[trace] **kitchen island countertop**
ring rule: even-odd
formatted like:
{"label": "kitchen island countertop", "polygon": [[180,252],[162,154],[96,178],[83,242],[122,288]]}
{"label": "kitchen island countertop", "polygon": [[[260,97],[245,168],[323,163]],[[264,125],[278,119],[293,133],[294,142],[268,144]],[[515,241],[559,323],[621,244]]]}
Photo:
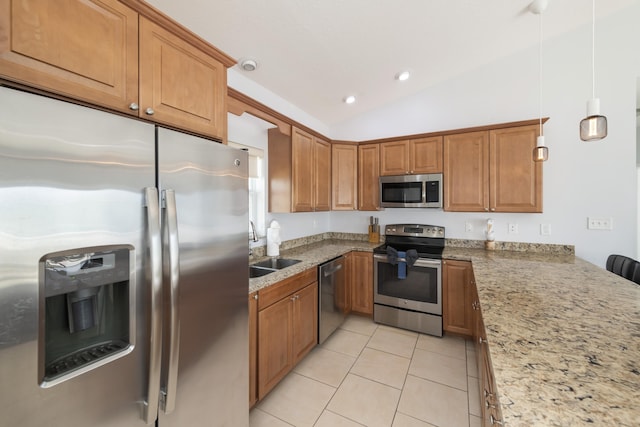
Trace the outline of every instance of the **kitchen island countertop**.
{"label": "kitchen island countertop", "polygon": [[468,260],[472,262],[499,397],[505,426],[640,426],[640,286],[572,255],[540,254],[448,248],[442,256],[451,259]]}
{"label": "kitchen island countertop", "polygon": [[[579,426],[583,425],[640,426],[640,290],[640,286],[572,255],[502,251],[447,247],[443,255],[447,259],[467,260],[472,262],[505,426]],[[250,279],[250,293],[352,250],[370,251],[378,245],[362,241],[340,240],[326,240],[283,251],[282,257],[300,259],[301,263],[260,278]]]}

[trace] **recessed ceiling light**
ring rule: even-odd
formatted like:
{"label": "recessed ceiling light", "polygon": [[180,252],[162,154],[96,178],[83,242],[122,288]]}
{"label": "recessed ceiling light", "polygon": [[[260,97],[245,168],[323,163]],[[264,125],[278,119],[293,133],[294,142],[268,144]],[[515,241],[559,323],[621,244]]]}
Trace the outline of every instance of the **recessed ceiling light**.
{"label": "recessed ceiling light", "polygon": [[344,98],[344,102],[348,104],[353,104],[356,100],[355,96],[354,95],[350,95]]}
{"label": "recessed ceiling light", "polygon": [[241,62],[241,66],[243,70],[248,71],[253,71],[258,68],[257,67],[258,65],[256,61],[251,59],[246,59]]}
{"label": "recessed ceiling light", "polygon": [[409,79],[410,75],[409,71],[403,71],[396,74],[396,79],[400,81],[404,81],[408,79]]}

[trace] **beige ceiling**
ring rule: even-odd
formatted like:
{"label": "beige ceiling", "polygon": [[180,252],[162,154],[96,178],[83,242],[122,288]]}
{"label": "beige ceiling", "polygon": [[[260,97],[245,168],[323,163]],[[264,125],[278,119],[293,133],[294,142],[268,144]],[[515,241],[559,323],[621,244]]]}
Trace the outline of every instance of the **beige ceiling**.
{"label": "beige ceiling", "polygon": [[[236,59],[252,58],[258,62],[258,69],[250,73],[234,68],[244,75],[328,125],[333,125],[417,92],[454,76],[471,71],[487,63],[538,43],[539,17],[526,11],[531,0],[178,0],[146,0],[151,4]],[[587,0],[551,0],[543,18],[545,40],[591,22],[591,3]],[[599,0],[596,5],[596,35],[598,20],[632,4],[637,0]],[[405,82],[399,82],[394,79],[395,74],[404,69],[412,71],[412,78]],[[356,104],[346,105],[341,101],[348,93],[358,97]]]}

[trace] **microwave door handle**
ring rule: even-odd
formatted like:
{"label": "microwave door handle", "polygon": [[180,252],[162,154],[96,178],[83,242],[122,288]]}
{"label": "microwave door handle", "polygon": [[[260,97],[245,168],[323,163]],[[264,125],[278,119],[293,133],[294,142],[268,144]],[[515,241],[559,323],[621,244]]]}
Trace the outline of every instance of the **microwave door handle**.
{"label": "microwave door handle", "polygon": [[161,360],[162,342],[162,248],[159,211],[158,193],[156,187],[146,187],[145,192],[145,200],[147,228],[149,261],[145,267],[150,281],[151,292],[150,317],[149,364],[147,391],[147,399],[143,403],[143,421],[150,426],[157,418],[160,393]]}
{"label": "microwave door handle", "polygon": [[168,239],[164,244],[168,271],[166,275],[169,279],[169,297],[170,301],[169,318],[170,327],[168,349],[169,349],[165,387],[162,391],[163,399],[163,411],[167,414],[171,413],[175,408],[178,372],[180,332],[179,289],[180,280],[179,261],[179,244],[176,199],[174,190],[167,189],[163,191],[165,221],[163,222],[166,233],[162,234]]}

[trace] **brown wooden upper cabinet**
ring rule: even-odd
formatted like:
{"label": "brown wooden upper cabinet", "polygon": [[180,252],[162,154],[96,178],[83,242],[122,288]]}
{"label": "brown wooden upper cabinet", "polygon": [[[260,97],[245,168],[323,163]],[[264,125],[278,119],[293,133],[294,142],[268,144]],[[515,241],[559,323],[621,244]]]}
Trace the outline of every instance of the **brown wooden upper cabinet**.
{"label": "brown wooden upper cabinet", "polygon": [[441,173],[443,165],[442,151],[443,149],[443,140],[441,136],[429,137],[402,141],[386,142],[380,144],[380,176],[395,175],[433,173]]}
{"label": "brown wooden upper cabinet", "polygon": [[[130,1],[127,6],[118,0],[24,0],[18,1],[0,0],[0,77],[22,84],[70,98],[223,140],[226,138],[226,68],[235,62],[209,45],[207,53],[177,35],[187,32],[153,10],[143,3]],[[130,6],[144,9],[172,27],[171,32],[151,22]],[[217,58],[208,54],[213,51],[218,54]]]}
{"label": "brown wooden upper cabinet", "polygon": [[444,137],[444,211],[475,211],[508,212],[542,212],[542,163],[533,162],[532,154],[539,131],[539,125],[529,125],[449,135]]}
{"label": "brown wooden upper cabinet", "polygon": [[369,144],[358,146],[358,209],[362,211],[374,211],[379,210],[379,186],[380,144]]}
{"label": "brown wooden upper cabinet", "polygon": [[296,212],[329,211],[331,206],[331,144],[300,129],[292,127],[291,136],[282,134],[277,128],[269,129],[268,155],[268,164],[269,212]]}
{"label": "brown wooden upper cabinet", "polygon": [[356,210],[358,207],[358,146],[354,144],[345,144],[331,143],[332,175],[332,210]]}
{"label": "brown wooden upper cabinet", "polygon": [[140,116],[146,115],[155,121],[217,138],[226,141],[226,67],[218,61],[165,29],[141,16],[140,24]]}

